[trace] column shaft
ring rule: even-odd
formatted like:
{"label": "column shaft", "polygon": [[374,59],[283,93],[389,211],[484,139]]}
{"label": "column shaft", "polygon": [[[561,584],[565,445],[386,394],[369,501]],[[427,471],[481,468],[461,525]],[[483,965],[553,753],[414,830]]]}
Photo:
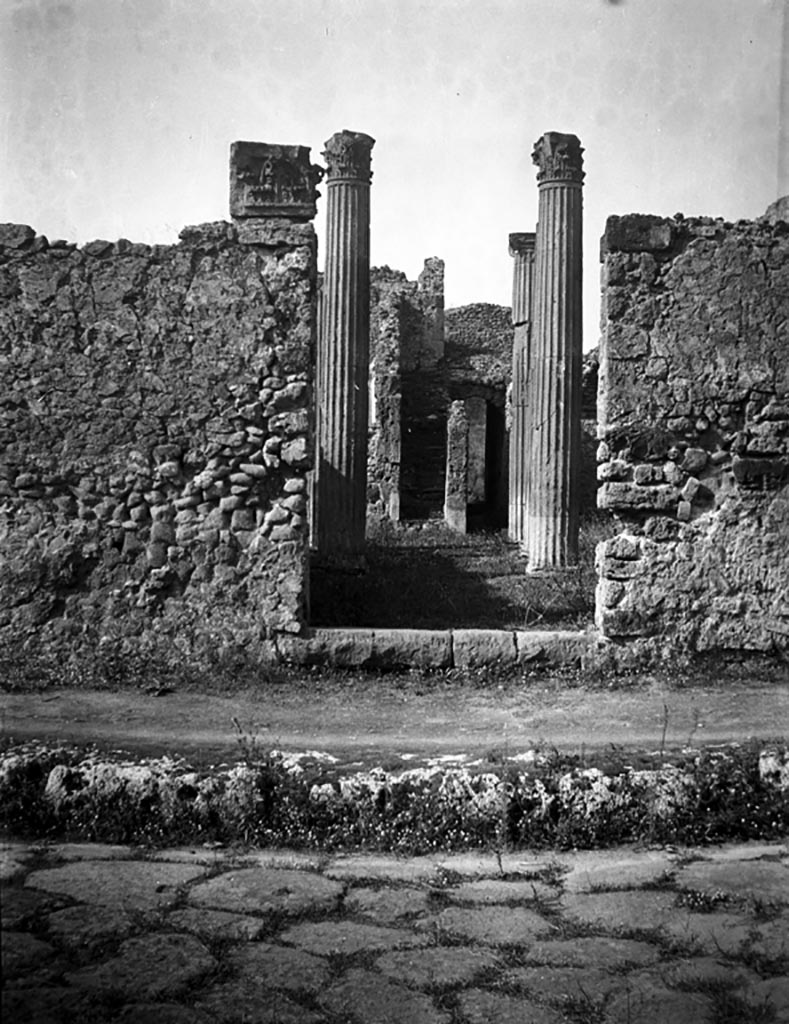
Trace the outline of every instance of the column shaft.
{"label": "column shaft", "polygon": [[374,140],[356,133],[340,132],[327,142],[326,155],[328,166],[326,250],[317,359],[318,404],[317,415],[318,454],[314,487],[313,542],[322,554],[352,555],[361,553],[364,547],[366,512],[369,350],[369,287],[370,153]]}
{"label": "column shaft", "polygon": [[529,571],[559,569],[577,562],[580,491],[582,321],[582,153],[577,137],[548,132],[538,143],[533,156],[539,167],[539,215],[537,231],[533,304],[533,329],[528,373],[529,387],[527,418],[529,452],[524,549],[529,561]]}
{"label": "column shaft", "polygon": [[526,412],[528,397],[528,371],[531,329],[535,234],[531,233],[510,234],[510,253],[514,258],[512,319],[514,328],[512,360],[511,415],[509,457],[509,490],[508,533],[511,540],[520,544],[524,541],[524,524],[526,505],[526,489],[528,481],[528,442]]}

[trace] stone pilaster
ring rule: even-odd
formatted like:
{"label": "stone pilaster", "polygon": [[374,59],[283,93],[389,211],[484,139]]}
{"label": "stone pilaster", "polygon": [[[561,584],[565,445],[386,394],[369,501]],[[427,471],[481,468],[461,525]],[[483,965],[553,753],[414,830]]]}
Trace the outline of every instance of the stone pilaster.
{"label": "stone pilaster", "polygon": [[325,267],[322,292],[317,360],[317,426],[318,448],[313,494],[313,543],[322,555],[359,555],[364,549],[366,510],[370,292],[369,278],[370,162],[374,140],[365,134],[343,131],[332,136],[326,143],[327,221]]}
{"label": "stone pilaster", "polygon": [[512,360],[511,412],[509,458],[509,495],[508,532],[511,540],[520,544],[524,542],[524,521],[526,509],[527,465],[528,442],[526,412],[528,397],[528,371],[532,317],[531,313],[535,250],[535,233],[514,233],[509,235],[509,253],[514,257],[513,276],[512,318],[514,330]]}
{"label": "stone pilaster", "polygon": [[445,487],[444,518],[448,527],[454,531],[464,535],[467,531],[468,486],[467,482],[468,466],[468,437],[469,425],[464,401],[459,400],[451,402],[447,422],[447,453]]}
{"label": "stone pilaster", "polygon": [[538,168],[539,199],[532,308],[533,324],[529,364],[529,393],[527,409],[528,477],[524,530],[524,549],[529,561],[529,571],[561,569],[577,562],[580,491],[582,328],[582,150],[578,137],[549,131],[537,141],[532,157]]}

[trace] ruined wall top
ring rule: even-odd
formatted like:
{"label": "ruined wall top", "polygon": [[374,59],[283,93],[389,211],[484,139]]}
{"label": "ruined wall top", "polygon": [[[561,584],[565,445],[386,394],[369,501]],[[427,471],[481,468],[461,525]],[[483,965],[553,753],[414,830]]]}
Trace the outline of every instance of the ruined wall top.
{"label": "ruined wall top", "polygon": [[533,161],[538,168],[537,181],[541,185],[556,181],[581,184],[584,178],[582,155],[584,151],[577,136],[555,132],[547,132],[536,141],[532,156]]}
{"label": "ruined wall top", "polygon": [[327,164],[327,182],[354,180],[369,183],[372,177],[371,166],[371,153],[375,140],[366,134],[344,130],[333,135],[325,143],[326,149],[322,152]]}
{"label": "ruined wall top", "polygon": [[310,147],[238,141],[231,144],[230,155],[230,213],[232,218],[277,218],[284,217],[297,220],[311,220],[316,214],[316,201],[319,195],[316,187],[323,173],[323,169],[310,163]]}

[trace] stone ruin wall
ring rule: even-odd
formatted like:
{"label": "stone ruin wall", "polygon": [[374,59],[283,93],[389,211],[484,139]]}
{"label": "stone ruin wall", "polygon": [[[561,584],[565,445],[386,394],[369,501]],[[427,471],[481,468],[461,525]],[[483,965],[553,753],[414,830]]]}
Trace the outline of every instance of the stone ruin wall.
{"label": "stone ruin wall", "polygon": [[441,367],[444,351],[444,262],[430,257],[416,281],[409,281],[404,273],[387,267],[371,268],[371,404],[371,424],[368,469],[368,496],[370,504],[396,522],[421,508],[423,479],[430,476],[432,463],[439,459],[442,475],[445,455],[445,431],[448,397]]}
{"label": "stone ruin wall", "polygon": [[776,218],[732,224],[710,218],[668,219],[637,215],[609,218],[602,244],[604,336],[601,351],[599,406],[599,504],[620,517],[622,533],[598,547],[597,623],[606,636],[703,651],[714,648],[769,649],[789,643],[789,223]]}
{"label": "stone ruin wall", "polygon": [[184,229],[176,246],[96,241],[80,247],[39,237],[27,226],[5,225],[0,228],[0,358],[5,386],[0,401],[0,638],[75,643],[78,638],[136,638],[220,654],[241,647],[265,653],[278,633],[298,633],[306,621],[306,472],[311,467],[313,338],[315,329],[316,247],[312,225],[274,219],[258,227],[247,244],[238,238],[246,229],[222,222]]}

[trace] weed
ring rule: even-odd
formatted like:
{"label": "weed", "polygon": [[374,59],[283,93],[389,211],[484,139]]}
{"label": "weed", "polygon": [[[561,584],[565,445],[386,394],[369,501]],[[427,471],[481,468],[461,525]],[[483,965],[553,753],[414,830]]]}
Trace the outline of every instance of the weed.
{"label": "weed", "polygon": [[758,1003],[752,1003],[743,996],[725,987],[718,987],[709,992],[709,997],[712,1002],[711,1020],[712,1024],[771,1024],[778,1019],[776,1009],[768,997]]}

